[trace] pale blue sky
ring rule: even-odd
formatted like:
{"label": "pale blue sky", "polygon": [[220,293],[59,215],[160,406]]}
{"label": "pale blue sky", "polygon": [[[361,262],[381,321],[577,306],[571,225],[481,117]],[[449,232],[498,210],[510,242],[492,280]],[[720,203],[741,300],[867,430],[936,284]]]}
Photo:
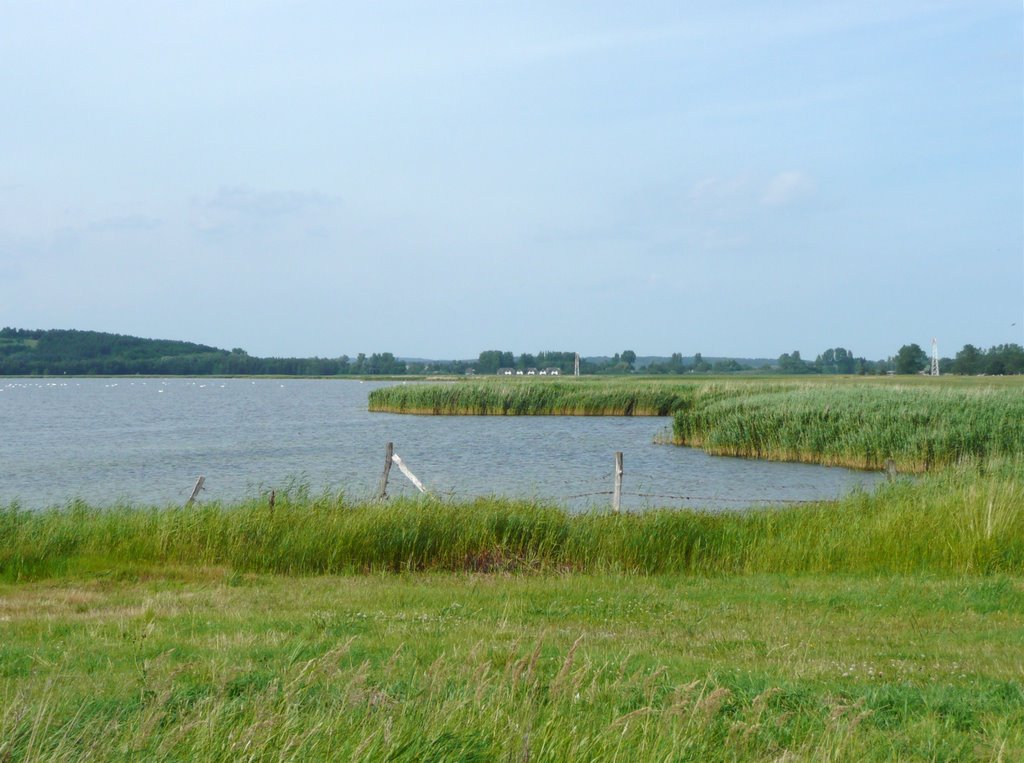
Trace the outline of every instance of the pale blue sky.
{"label": "pale blue sky", "polygon": [[806,358],[837,344],[872,359],[893,354],[902,343],[938,340],[945,356],[969,342],[985,346],[1024,339],[1024,16],[1020,0],[793,2],[256,2],[43,2],[0,2],[0,326],[91,329],[244,348],[255,355],[334,355],[381,351],[421,357],[471,357],[485,349],[693,354],[773,357],[798,348]]}

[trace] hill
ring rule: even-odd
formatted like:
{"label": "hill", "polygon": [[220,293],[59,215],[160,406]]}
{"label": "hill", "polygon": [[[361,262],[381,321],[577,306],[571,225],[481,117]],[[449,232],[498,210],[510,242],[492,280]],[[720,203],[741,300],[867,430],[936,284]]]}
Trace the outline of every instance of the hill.
{"label": "hill", "polygon": [[377,354],[351,361],[345,356],[336,359],[318,358],[260,358],[251,356],[241,349],[226,350],[186,341],[142,338],[102,332],[73,330],[34,330],[3,328],[0,332],[0,375],[238,375],[257,374],[321,376],[347,374],[392,374],[405,372],[405,364],[397,362],[390,353]]}

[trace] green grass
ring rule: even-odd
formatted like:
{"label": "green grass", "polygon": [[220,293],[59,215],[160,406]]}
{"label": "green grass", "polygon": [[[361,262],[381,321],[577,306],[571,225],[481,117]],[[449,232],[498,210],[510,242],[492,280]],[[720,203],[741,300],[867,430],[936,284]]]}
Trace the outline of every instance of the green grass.
{"label": "green grass", "polygon": [[673,760],[1016,760],[1024,753],[1024,696],[1020,658],[1024,628],[1024,594],[1018,578],[794,576],[703,577],[699,576],[438,574],[296,578],[228,573],[215,569],[169,568],[158,578],[114,582],[101,576],[0,587],[0,760],[425,760],[478,761]]}
{"label": "green grass", "polygon": [[108,567],[183,565],[223,565],[242,572],[317,574],[434,570],[524,570],[711,574],[836,572],[879,573],[930,572],[956,574],[1024,571],[1024,460],[1012,459],[951,468],[916,479],[902,478],[871,493],[856,493],[838,502],[722,513],[670,510],[618,515],[595,512],[573,516],[553,506],[489,498],[463,503],[422,500],[352,503],[335,496],[279,502],[273,510],[258,500],[233,506],[95,508],[78,503],[65,510],[27,511],[12,507],[0,512],[0,579],[25,580]]}
{"label": "green grass", "polygon": [[971,460],[977,461],[1024,452],[1024,389],[1017,387],[971,387],[939,385],[847,385],[793,384],[765,389],[749,385],[722,387],[697,395],[675,411],[673,432],[678,443],[696,446],[714,454],[822,463],[869,469],[881,469],[890,458],[900,470],[920,472]]}
{"label": "green grass", "polygon": [[486,379],[438,384],[401,385],[373,390],[369,397],[369,411],[434,415],[530,415],[667,416],[693,395],[698,388],[696,384],[670,384],[629,380],[541,378],[532,377],[520,379]]}

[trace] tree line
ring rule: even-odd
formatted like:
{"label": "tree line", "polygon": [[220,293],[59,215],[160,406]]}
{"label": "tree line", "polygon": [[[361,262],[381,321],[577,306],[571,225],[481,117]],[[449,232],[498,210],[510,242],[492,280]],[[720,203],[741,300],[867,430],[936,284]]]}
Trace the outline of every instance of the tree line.
{"label": "tree line", "polygon": [[[777,369],[781,373],[857,374],[917,374],[929,371],[931,367],[931,358],[921,346],[915,343],[902,345],[895,355],[883,360],[870,361],[860,357],[855,357],[848,351],[840,347],[827,350],[811,362],[803,361],[798,351],[780,356]],[[1024,347],[1018,344],[1011,343],[993,346],[986,351],[967,343],[953,358],[939,358],[939,374],[972,375],[1014,375],[1024,373]]]}
{"label": "tree line", "polygon": [[389,353],[359,354],[354,360],[345,355],[335,358],[252,357],[240,347],[229,351],[195,343],[171,340],[155,340],[101,332],[70,330],[34,330],[3,328],[0,332],[0,375],[290,375],[313,376],[358,375],[401,375],[407,372],[406,364]]}
{"label": "tree line", "polygon": [[1018,344],[1011,343],[996,345],[985,351],[970,344],[964,346],[953,359],[941,359],[939,371],[967,375],[1014,375],[1024,373],[1024,347]]}
{"label": "tree line", "polygon": [[[501,369],[520,371],[557,368],[562,376],[574,373],[576,352],[546,351],[516,355],[511,351],[485,350],[474,360],[432,361],[404,361],[387,352],[330,358],[254,357],[239,347],[229,351],[205,345],[175,340],[155,340],[101,332],[70,330],[33,330],[0,328],[0,375],[298,375],[305,376],[465,374],[495,374]],[[758,373],[871,375],[920,373],[930,368],[930,356],[916,343],[903,345],[894,355],[882,360],[867,360],[842,347],[827,348],[812,361],[803,359],[799,351],[784,353],[774,362],[756,367],[728,358],[705,360],[700,352],[685,358],[680,352],[638,368],[636,351],[625,350],[607,358],[580,359],[581,375],[614,375],[638,373],[659,375]],[[940,359],[940,373],[970,375],[1004,375],[1024,373],[1024,349],[1018,344],[1000,344],[984,350],[967,343],[954,357]]]}
{"label": "tree line", "polygon": [[[902,345],[894,355],[884,359],[872,360],[859,356],[843,347],[830,348],[817,355],[813,361],[803,359],[798,350],[780,355],[775,363],[768,363],[757,367],[726,358],[709,361],[704,359],[700,352],[688,358],[679,353],[673,353],[669,360],[654,362],[641,369],[643,374],[727,374],[744,372],[753,373],[858,375],[917,374],[930,370],[931,358],[917,343]],[[1011,375],[1024,373],[1024,347],[1012,343],[993,346],[986,351],[968,344],[952,358],[941,358],[939,364],[940,374],[975,375]],[[588,369],[592,373],[632,373],[636,353],[628,352],[621,355],[629,361],[621,364],[618,355],[605,366]]]}

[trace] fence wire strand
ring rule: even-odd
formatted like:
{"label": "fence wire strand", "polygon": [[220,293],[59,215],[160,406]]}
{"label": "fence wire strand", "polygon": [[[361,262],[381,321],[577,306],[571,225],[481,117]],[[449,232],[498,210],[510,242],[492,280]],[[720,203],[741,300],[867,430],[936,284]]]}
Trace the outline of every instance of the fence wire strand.
{"label": "fence wire strand", "polygon": [[[809,499],[799,499],[775,497],[762,498],[746,497],[741,498],[733,497],[705,495],[688,495],[669,493],[624,490],[620,492],[620,497],[696,502],[725,503],[743,505],[813,504],[835,502],[835,498]],[[586,498],[614,496],[614,490],[596,490],[565,495],[540,497],[540,500],[548,500],[558,502],[571,501]],[[434,495],[451,500],[457,498],[474,500],[478,495],[452,489],[435,491]],[[403,496],[419,494],[411,485],[397,483],[389,486],[389,493],[395,488],[393,492]],[[781,490],[794,489],[794,486],[779,486]],[[606,475],[605,479],[614,475]]]}
{"label": "fence wire strand", "polygon": [[731,498],[716,496],[687,496],[667,494],[631,492],[623,492],[622,496],[668,499],[692,501],[706,501],[740,503],[770,503],[807,504],[829,502],[834,499],[794,499],[772,498]]}
{"label": "fence wire strand", "polygon": [[[665,482],[667,475],[657,475],[625,469],[622,475],[623,481],[627,480],[639,488],[631,491],[619,490],[620,498],[682,502],[701,502],[707,505],[728,504],[740,506],[785,505],[834,503],[839,497],[808,499],[773,497],[742,497],[658,492],[645,489]],[[527,500],[557,503],[563,503],[589,498],[600,498],[614,496],[616,491],[608,490],[587,490],[566,495],[551,495],[515,496]],[[475,500],[488,494],[468,492],[452,488],[440,487],[431,491],[428,478],[428,493],[444,500]],[[388,492],[397,497],[418,496],[417,490],[404,480],[396,480],[389,483]],[[579,487],[583,481],[590,485],[607,484],[616,477],[615,469],[586,480],[574,481]],[[772,485],[769,490],[782,492],[807,490],[808,484],[798,485]]]}

